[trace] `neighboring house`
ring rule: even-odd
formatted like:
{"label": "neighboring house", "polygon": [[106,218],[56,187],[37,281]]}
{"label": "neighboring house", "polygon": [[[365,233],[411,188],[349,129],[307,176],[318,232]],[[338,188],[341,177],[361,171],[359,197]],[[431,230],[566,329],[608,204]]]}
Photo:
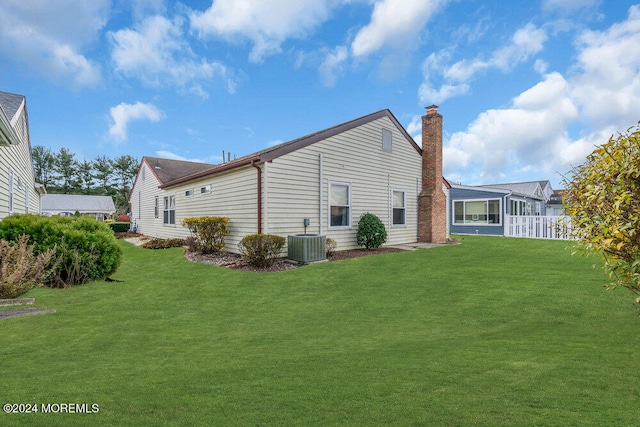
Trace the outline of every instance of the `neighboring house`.
{"label": "neighboring house", "polygon": [[450,190],[451,216],[449,216],[451,233],[458,234],[472,234],[505,235],[505,223],[506,215],[521,216],[540,216],[547,215],[547,203],[554,193],[548,180],[527,182],[474,186],[452,185]]}
{"label": "neighboring house", "polygon": [[198,216],[222,216],[230,218],[229,229],[231,233],[226,239],[226,251],[237,252],[239,242],[244,236],[255,233],[266,233],[284,236],[303,233],[305,218],[311,222],[305,232],[325,235],[336,240],[339,249],[355,248],[358,217],[367,212],[375,213],[384,223],[388,231],[387,245],[421,241],[446,242],[446,183],[442,176],[442,117],[432,105],[423,119],[423,138],[425,150],[421,149],[389,110],[383,110],[325,130],[218,165],[143,157],[130,197],[132,220],[141,234],[164,238],[188,236],[189,232],[181,223],[184,218]]}
{"label": "neighboring house", "polygon": [[44,186],[35,183],[31,152],[31,148],[26,101],[24,96],[0,91],[0,219],[15,213],[40,213],[40,196],[46,192]]}
{"label": "neighboring house", "polygon": [[531,181],[529,182],[524,182],[501,184],[482,185],[483,188],[493,188],[506,190],[510,191],[512,195],[510,198],[511,202],[508,213],[512,215],[534,215],[539,216],[545,214],[545,204],[553,192],[549,181]]}
{"label": "neighboring house", "polygon": [[450,204],[450,233],[456,234],[504,235],[505,216],[508,212],[507,207],[509,205],[511,192],[508,190],[476,186],[465,186],[452,184],[449,192]]}
{"label": "neighboring house", "polygon": [[565,211],[563,203],[563,198],[565,190],[554,190],[553,194],[552,194],[547,202],[546,207],[546,215],[551,216],[558,216],[565,215]]}
{"label": "neighboring house", "polygon": [[107,218],[116,211],[113,200],[111,196],[79,195],[57,194],[46,194],[41,197],[41,214],[50,216],[54,215],[65,216],[72,216],[77,212],[82,215],[92,216],[101,221]]}

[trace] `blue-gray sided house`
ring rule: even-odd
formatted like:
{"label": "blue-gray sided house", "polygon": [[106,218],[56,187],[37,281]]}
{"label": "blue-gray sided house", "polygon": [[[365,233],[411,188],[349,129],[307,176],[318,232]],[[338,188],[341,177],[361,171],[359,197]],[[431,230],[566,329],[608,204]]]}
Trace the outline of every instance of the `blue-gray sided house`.
{"label": "blue-gray sided house", "polygon": [[450,233],[458,234],[506,235],[505,230],[507,216],[542,216],[546,214],[546,206],[554,192],[548,180],[525,182],[485,185],[479,186],[451,185],[450,194]]}

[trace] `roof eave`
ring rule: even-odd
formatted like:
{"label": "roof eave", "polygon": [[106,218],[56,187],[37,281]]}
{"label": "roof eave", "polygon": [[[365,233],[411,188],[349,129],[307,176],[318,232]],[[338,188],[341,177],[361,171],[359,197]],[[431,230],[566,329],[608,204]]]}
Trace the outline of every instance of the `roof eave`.
{"label": "roof eave", "polygon": [[212,169],[210,169],[193,174],[171,181],[161,184],[158,188],[164,189],[182,184],[191,181],[203,178],[220,173],[238,168],[244,166],[250,165],[252,163],[264,161],[260,155],[252,155],[254,156],[243,157],[221,165]]}

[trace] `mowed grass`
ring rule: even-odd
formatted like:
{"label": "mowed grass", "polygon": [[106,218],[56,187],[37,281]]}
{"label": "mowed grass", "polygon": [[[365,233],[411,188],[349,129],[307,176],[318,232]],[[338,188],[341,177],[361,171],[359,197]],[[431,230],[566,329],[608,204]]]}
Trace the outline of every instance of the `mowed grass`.
{"label": "mowed grass", "polygon": [[114,278],[123,282],[97,282],[67,290],[35,289],[26,296],[36,297],[36,305],[56,309],[56,314],[0,320],[0,403],[98,403],[98,414],[0,414],[1,425],[491,425],[582,425],[640,426],[640,321],[626,290],[607,292],[601,286],[605,279],[598,260],[572,256],[565,242],[470,236],[457,245],[318,264],[280,273],[242,272],[185,261],[181,249],[149,251],[122,242],[125,261]]}

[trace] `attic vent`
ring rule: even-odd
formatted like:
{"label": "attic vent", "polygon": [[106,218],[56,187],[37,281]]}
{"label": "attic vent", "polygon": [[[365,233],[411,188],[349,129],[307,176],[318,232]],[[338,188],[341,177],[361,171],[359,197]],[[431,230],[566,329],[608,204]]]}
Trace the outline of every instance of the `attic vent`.
{"label": "attic vent", "polygon": [[382,129],[382,149],[385,151],[392,151],[392,133],[391,131],[386,129]]}

